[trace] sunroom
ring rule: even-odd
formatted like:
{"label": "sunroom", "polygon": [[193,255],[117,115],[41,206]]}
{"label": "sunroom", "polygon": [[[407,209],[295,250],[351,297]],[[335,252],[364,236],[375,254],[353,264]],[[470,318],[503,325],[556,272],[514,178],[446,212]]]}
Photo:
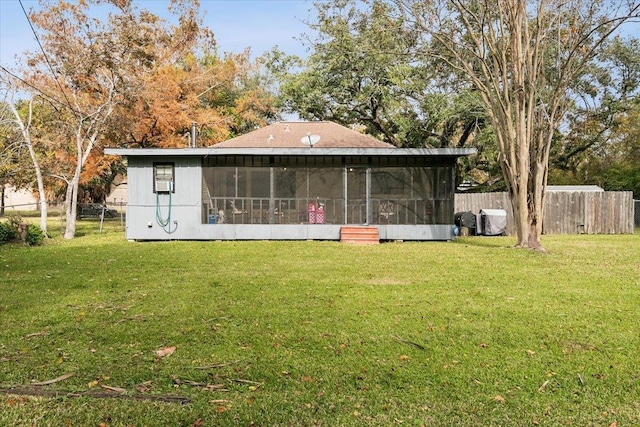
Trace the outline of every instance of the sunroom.
{"label": "sunroom", "polygon": [[383,225],[394,224],[410,225],[451,224],[455,179],[454,168],[429,156],[388,157],[373,153],[369,156],[330,155],[323,153],[322,157],[294,155],[262,156],[258,155],[224,156],[209,157],[203,160],[204,198],[203,222],[211,224],[333,224]]}

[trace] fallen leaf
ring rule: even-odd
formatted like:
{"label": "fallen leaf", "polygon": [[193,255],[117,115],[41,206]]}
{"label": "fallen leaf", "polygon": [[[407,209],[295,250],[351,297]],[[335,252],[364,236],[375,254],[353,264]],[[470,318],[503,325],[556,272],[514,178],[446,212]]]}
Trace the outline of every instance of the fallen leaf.
{"label": "fallen leaf", "polygon": [[543,391],[550,382],[550,380],[546,380],[539,388],[539,391]]}
{"label": "fallen leaf", "polygon": [[313,378],[312,378],[308,376],[303,376],[302,379],[303,382],[309,382],[309,383],[314,381]]}
{"label": "fallen leaf", "polygon": [[534,356],[536,353],[535,352],[531,350],[528,350],[526,351],[529,356]]}
{"label": "fallen leaf", "polygon": [[144,393],[150,391],[152,385],[152,381],[146,381],[142,383],[137,385],[136,388],[139,392]]}
{"label": "fallen leaf", "polygon": [[105,385],[101,385],[102,388],[108,390],[120,393],[124,393],[128,390],[122,388],[109,386]]}
{"label": "fallen leaf", "polygon": [[24,397],[20,396],[16,398],[8,398],[5,402],[6,405],[9,406],[13,406],[22,404],[28,401],[27,400],[25,397]]}
{"label": "fallen leaf", "polygon": [[96,380],[94,380],[92,381],[87,384],[88,388],[92,388],[97,386],[98,385],[98,381]]}
{"label": "fallen leaf", "polygon": [[617,427],[617,421],[613,421],[609,426],[610,427]]}
{"label": "fallen leaf", "polygon": [[497,395],[493,398],[498,402],[503,404],[505,403],[505,399],[500,395]]}
{"label": "fallen leaf", "polygon": [[164,357],[169,356],[175,352],[176,348],[176,346],[170,346],[172,347],[167,347],[160,349],[156,351],[156,356],[161,358]]}
{"label": "fallen leaf", "polygon": [[45,331],[40,331],[42,332],[37,332],[26,335],[25,338],[30,338],[38,336],[46,336],[47,334],[47,332]]}
{"label": "fallen leaf", "polygon": [[41,382],[36,382],[32,383],[32,385],[37,386],[47,385],[62,381],[67,379],[74,375],[73,373],[69,373],[64,375],[63,375],[54,379]]}
{"label": "fallen leaf", "polygon": [[399,360],[403,361],[407,361],[409,358],[409,356],[405,355],[401,355],[400,357],[399,355]]}

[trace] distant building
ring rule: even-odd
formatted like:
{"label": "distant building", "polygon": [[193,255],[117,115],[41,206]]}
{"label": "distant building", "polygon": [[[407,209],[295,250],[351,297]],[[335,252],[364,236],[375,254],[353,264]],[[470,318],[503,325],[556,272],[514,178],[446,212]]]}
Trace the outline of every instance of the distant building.
{"label": "distant building", "polygon": [[5,185],[4,190],[4,205],[6,210],[21,210],[19,211],[36,210],[39,208],[39,203],[37,199],[30,190],[22,189],[16,189],[8,185]]}
{"label": "distant building", "polygon": [[604,189],[596,185],[547,185],[546,190],[548,192],[604,192]]}
{"label": "distant building", "polygon": [[106,203],[115,205],[126,204],[127,202],[127,181],[126,176],[118,174],[113,181],[111,185],[109,194],[106,198]]}

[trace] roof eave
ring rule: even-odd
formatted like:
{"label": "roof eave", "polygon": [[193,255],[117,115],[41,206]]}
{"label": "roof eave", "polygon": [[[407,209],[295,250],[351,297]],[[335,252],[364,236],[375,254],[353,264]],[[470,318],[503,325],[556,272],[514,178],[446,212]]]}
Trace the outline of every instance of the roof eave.
{"label": "roof eave", "polygon": [[105,148],[105,154],[127,157],[182,157],[186,156],[195,157],[224,156],[235,155],[258,156],[371,156],[387,157],[408,156],[435,156],[458,157],[470,155],[476,152],[476,148],[316,148],[223,148],[209,147],[207,148],[174,148],[170,149],[152,148],[148,149],[126,148],[122,149],[114,148]]}

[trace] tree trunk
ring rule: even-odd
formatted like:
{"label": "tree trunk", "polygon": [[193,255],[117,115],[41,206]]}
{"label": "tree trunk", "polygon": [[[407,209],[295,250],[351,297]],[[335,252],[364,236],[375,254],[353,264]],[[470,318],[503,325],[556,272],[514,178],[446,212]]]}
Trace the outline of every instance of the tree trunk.
{"label": "tree trunk", "polygon": [[[79,185],[82,171],[85,164],[98,136],[98,132],[94,131],[88,138],[84,136],[82,120],[77,127],[75,137],[77,161],[73,177],[68,183],[65,200],[66,214],[66,225],[64,235],[64,239],[71,239],[75,238]],[[96,122],[91,122],[90,127],[94,126]],[[86,147],[84,147],[84,142],[86,142]]]}
{"label": "tree trunk", "polygon": [[[47,225],[48,207],[42,174],[38,161],[34,160],[34,166],[36,174],[39,197],[40,219],[40,227],[46,237],[48,237],[47,229]],[[35,159],[35,152],[33,158]]]}
{"label": "tree trunk", "polygon": [[15,118],[15,122],[20,129],[24,139],[24,143],[28,149],[29,154],[35,171],[40,203],[40,227],[46,237],[47,235],[47,217],[48,213],[44,183],[39,161],[30,136],[30,126],[32,121],[33,111],[33,100],[30,100],[28,106],[29,107],[28,112],[27,122],[25,123],[19,114],[14,104],[11,104],[11,108]]}
{"label": "tree trunk", "polygon": [[75,237],[77,212],[77,206],[79,183],[80,176],[77,167],[76,172],[71,180],[68,184],[65,199],[65,209],[66,213],[65,215],[66,223],[63,237],[66,239],[72,239]]}
{"label": "tree trunk", "polygon": [[39,162],[31,141],[28,130],[25,132],[25,138],[28,142],[27,143],[28,150],[30,155],[36,176],[36,180],[38,189],[40,209],[40,227],[46,237],[47,233],[47,212],[48,212],[43,178]]}

